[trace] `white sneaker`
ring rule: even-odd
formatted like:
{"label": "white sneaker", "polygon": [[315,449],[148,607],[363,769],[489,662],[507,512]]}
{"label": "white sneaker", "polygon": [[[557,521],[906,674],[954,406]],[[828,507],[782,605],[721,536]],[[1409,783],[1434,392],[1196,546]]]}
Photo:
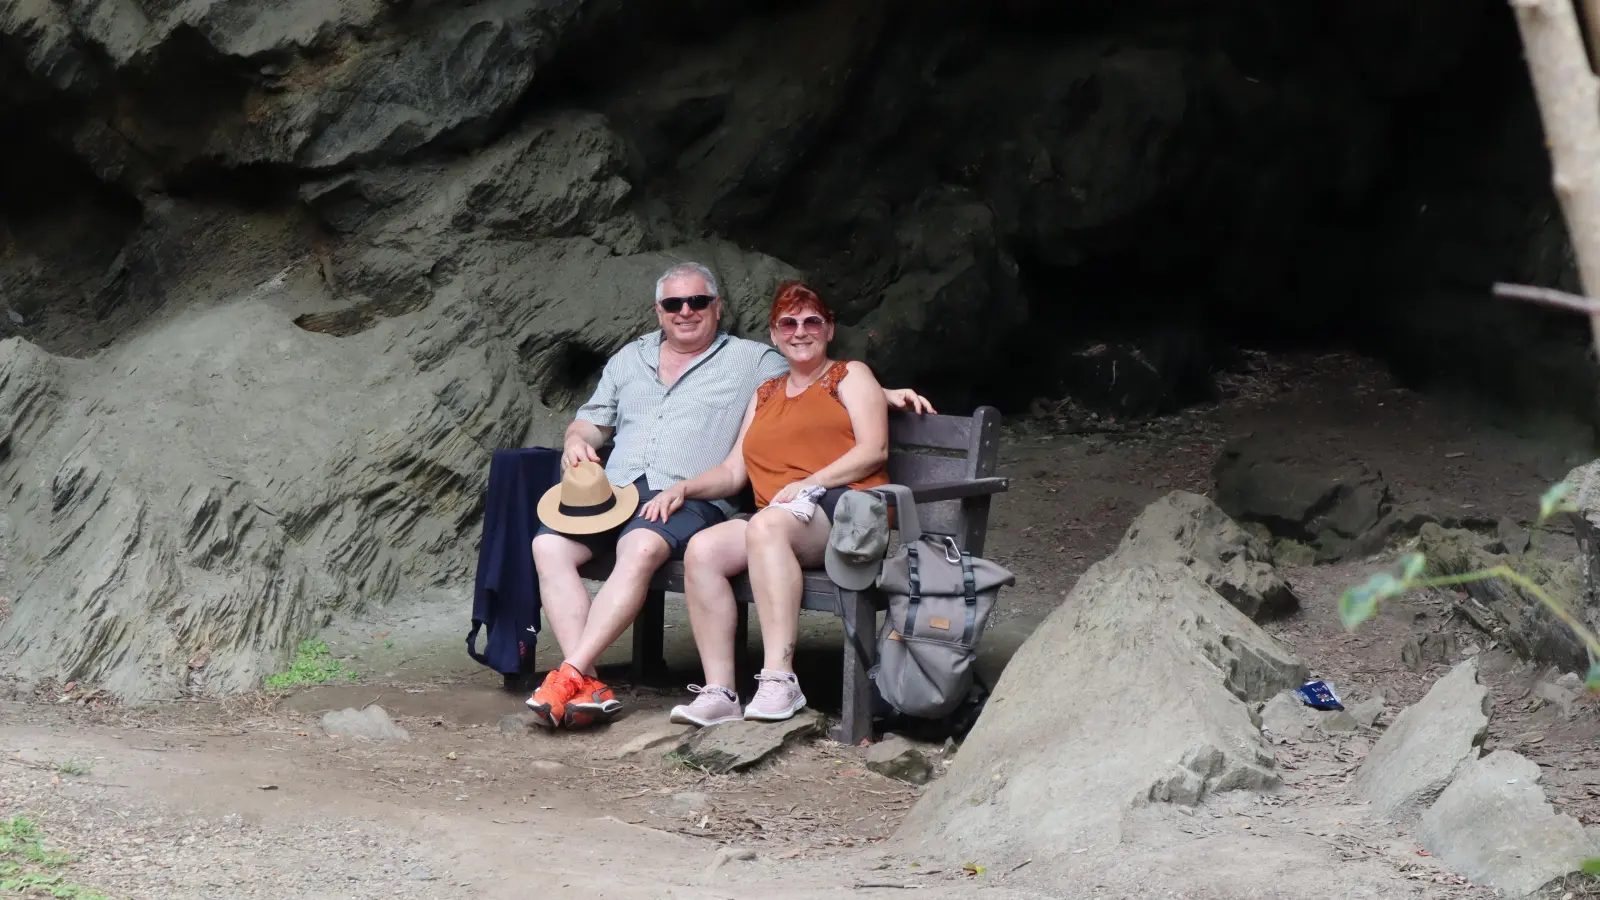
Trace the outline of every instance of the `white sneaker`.
{"label": "white sneaker", "polygon": [[764,721],[785,721],[805,707],[807,701],[800,689],[795,674],[764,669],[756,676],[759,686],[750,704],[744,708],[743,718],[747,720]]}
{"label": "white sneaker", "polygon": [[700,686],[690,684],[689,691],[699,696],[690,704],[673,707],[669,717],[671,722],[706,727],[743,719],[737,694],[719,685]]}

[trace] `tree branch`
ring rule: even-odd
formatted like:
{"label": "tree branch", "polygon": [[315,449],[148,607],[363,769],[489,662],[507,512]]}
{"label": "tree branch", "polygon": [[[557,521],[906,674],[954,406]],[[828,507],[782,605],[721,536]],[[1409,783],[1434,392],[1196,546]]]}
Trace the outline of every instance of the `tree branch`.
{"label": "tree branch", "polygon": [[1496,283],[1493,287],[1493,293],[1497,296],[1524,300],[1581,313],[1592,316],[1600,315],[1600,303],[1589,298],[1553,289],[1533,286]]}
{"label": "tree branch", "polygon": [[[1591,67],[1572,0],[1510,0],[1519,28],[1552,162],[1552,181],[1566,220],[1584,292],[1591,297],[1600,293],[1600,81]],[[1595,342],[1600,348],[1600,310],[1586,304]]]}

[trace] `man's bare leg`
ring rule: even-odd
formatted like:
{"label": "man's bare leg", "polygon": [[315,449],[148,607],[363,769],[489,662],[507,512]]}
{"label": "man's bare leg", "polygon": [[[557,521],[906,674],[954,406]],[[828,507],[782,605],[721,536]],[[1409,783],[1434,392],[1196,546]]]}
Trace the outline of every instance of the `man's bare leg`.
{"label": "man's bare leg", "polygon": [[[577,569],[594,555],[587,546],[559,535],[546,533],[536,536],[532,542],[532,552],[538,576],[541,608],[564,656],[578,647],[590,612],[590,598]],[[593,670],[585,670],[584,674],[594,676]]]}
{"label": "man's bare leg", "polygon": [[596,661],[634,621],[642,607],[649,582],[657,570],[670,556],[670,547],[660,535],[646,528],[638,528],[624,535],[618,542],[613,570],[589,607],[587,621],[575,648],[566,654],[566,662],[583,673],[592,675]]}

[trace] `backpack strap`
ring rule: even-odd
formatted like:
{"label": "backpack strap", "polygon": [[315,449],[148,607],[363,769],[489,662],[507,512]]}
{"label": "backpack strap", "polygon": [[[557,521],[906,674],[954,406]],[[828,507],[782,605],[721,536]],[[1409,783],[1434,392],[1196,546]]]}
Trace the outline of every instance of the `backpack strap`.
{"label": "backpack strap", "polygon": [[961,554],[961,563],[965,601],[965,626],[963,638],[963,644],[970,644],[975,626],[977,599],[975,584],[975,573],[970,552],[964,550]]}
{"label": "backpack strap", "polygon": [[898,484],[892,483],[866,489],[892,498],[895,512],[895,527],[902,545],[908,547],[912,546],[923,534],[917,512],[917,506],[910,487]]}
{"label": "backpack strap", "polygon": [[909,591],[905,625],[905,637],[914,637],[918,612],[921,601],[918,548],[914,542],[906,546],[908,562]]}

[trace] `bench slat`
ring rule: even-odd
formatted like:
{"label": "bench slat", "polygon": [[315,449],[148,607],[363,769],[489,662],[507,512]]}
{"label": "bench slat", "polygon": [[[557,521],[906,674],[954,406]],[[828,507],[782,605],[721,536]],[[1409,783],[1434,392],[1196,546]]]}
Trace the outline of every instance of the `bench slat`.
{"label": "bench slat", "polygon": [[970,445],[974,418],[943,415],[923,415],[898,411],[892,411],[889,417],[890,446],[903,447],[923,447],[966,452]]}

